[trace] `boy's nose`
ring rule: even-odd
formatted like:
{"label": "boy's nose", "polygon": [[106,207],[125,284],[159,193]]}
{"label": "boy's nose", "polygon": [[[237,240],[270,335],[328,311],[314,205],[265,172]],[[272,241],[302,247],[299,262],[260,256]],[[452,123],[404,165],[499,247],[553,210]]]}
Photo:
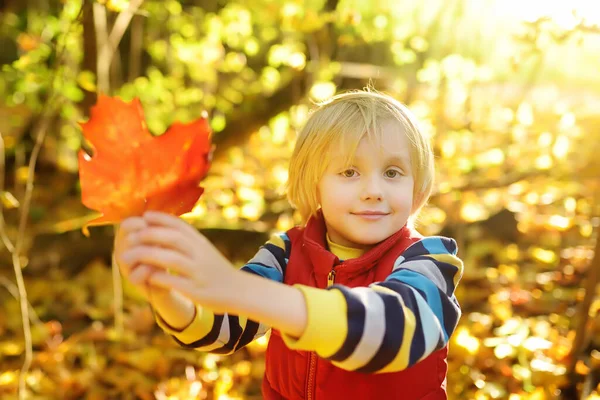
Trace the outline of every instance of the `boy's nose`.
{"label": "boy's nose", "polygon": [[361,199],[364,201],[381,201],[383,197],[383,194],[381,189],[381,185],[379,181],[376,177],[370,177],[372,178],[367,178],[363,188]]}

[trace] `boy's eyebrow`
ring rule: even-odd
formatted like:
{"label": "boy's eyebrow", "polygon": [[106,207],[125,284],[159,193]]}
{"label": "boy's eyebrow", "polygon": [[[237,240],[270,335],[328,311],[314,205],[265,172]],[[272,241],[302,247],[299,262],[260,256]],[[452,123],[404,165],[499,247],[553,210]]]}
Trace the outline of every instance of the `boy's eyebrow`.
{"label": "boy's eyebrow", "polygon": [[[385,159],[385,165],[398,165],[408,170],[411,166],[410,162],[407,161],[406,158],[401,155],[391,155]],[[345,165],[348,160],[344,157],[340,156],[334,156],[330,158],[330,165],[334,165],[337,166],[341,165]],[[360,164],[360,157],[350,159],[350,164],[354,164],[357,160]],[[382,155],[381,158],[385,157],[385,155]]]}
{"label": "boy's eyebrow", "polygon": [[410,165],[410,163],[406,161],[404,157],[395,155],[387,158],[386,163],[389,164],[398,164],[403,167],[409,167]]}

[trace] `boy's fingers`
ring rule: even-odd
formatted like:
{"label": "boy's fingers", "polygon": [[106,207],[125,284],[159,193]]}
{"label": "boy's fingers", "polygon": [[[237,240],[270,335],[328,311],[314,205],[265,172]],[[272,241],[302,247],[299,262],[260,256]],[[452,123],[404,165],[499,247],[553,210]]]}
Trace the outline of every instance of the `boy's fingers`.
{"label": "boy's fingers", "polygon": [[130,233],[144,228],[148,225],[144,218],[140,217],[129,217],[122,222],[119,227],[119,234],[126,235]]}
{"label": "boy's fingers", "polygon": [[170,228],[160,227],[155,226],[130,234],[129,237],[130,242],[137,244],[156,245],[175,250],[187,255],[191,255],[190,249],[194,249],[187,236],[181,233],[181,231]]}
{"label": "boy's fingers", "polygon": [[152,211],[146,211],[143,216],[145,222],[151,225],[159,225],[166,227],[170,227],[179,230],[183,232],[193,233],[197,234],[197,230],[180,218],[172,215],[160,212]]}
{"label": "boy's fingers", "polygon": [[153,267],[157,267],[166,270],[171,270],[182,275],[189,276],[193,274],[194,270],[193,266],[188,258],[176,251],[169,249],[161,248],[153,246],[146,246],[140,245],[124,251],[120,258],[129,265],[142,264],[149,265]]}
{"label": "boy's fingers", "polygon": [[149,283],[154,287],[160,288],[164,290],[173,289],[192,299],[198,297],[198,292],[196,287],[188,278],[172,275],[162,271],[158,271],[151,274],[149,278]]}
{"label": "boy's fingers", "polygon": [[122,276],[127,277],[125,278],[130,279],[130,276],[132,272],[132,267],[128,264],[115,257],[115,260],[121,272]]}
{"label": "boy's fingers", "polygon": [[148,226],[147,222],[141,217],[129,217],[124,220],[120,225],[117,231],[115,238],[115,249],[118,253],[118,251],[123,244],[123,240],[127,240],[127,237],[133,232],[135,232]]}
{"label": "boy's fingers", "polygon": [[146,283],[149,277],[155,269],[150,266],[146,265],[137,265],[133,270],[128,277],[129,281],[135,285],[140,285]]}

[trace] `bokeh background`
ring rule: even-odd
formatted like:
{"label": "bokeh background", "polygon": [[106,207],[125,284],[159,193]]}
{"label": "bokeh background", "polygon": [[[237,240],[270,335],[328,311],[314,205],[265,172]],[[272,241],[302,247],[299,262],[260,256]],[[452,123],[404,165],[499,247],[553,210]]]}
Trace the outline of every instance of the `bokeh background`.
{"label": "bokeh background", "polygon": [[[31,399],[259,399],[267,340],[261,340],[228,358],[181,349],[155,325],[149,305],[111,269],[113,227],[94,228],[87,239],[80,229],[94,214],[81,205],[77,171],[77,153],[84,144],[78,122],[85,120],[99,93],[141,100],[150,130],[159,136],[174,121],[190,121],[208,111],[216,145],[212,169],[203,183],[207,191],[187,218],[238,265],[249,259],[273,230],[286,230],[299,221],[282,191],[296,134],[314,103],[341,91],[371,86],[401,99],[417,115],[435,147],[438,183],[417,227],[422,233],[449,235],[457,239],[467,268],[457,294],[465,312],[450,345],[448,389],[450,399],[600,399],[600,300],[597,289],[600,266],[600,2],[592,0],[326,0],[49,0],[4,0],[0,2],[0,212],[0,399],[16,399],[20,379]],[[24,327],[21,307],[29,303],[29,323]]]}

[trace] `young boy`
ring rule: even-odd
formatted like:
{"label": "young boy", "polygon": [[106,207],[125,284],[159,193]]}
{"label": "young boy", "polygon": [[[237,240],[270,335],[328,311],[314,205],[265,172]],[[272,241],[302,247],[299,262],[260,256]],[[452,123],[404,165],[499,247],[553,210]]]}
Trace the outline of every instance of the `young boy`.
{"label": "young boy", "polygon": [[241,270],[237,270],[195,229],[177,217],[154,212],[123,221],[115,246],[115,254],[124,274],[134,283],[144,287],[156,314],[158,324],[184,347],[229,355],[272,329],[266,360],[263,394],[265,399],[445,399],[447,343],[460,317],[460,308],[453,292],[462,274],[463,264],[457,257],[456,241],[441,237],[423,237],[412,228],[412,221],[430,196],[434,171],[432,150],[409,110],[387,95],[363,91],[339,95],[319,107],[310,117],[299,136],[290,162],[288,198],[306,220],[304,225],[273,236]]}

